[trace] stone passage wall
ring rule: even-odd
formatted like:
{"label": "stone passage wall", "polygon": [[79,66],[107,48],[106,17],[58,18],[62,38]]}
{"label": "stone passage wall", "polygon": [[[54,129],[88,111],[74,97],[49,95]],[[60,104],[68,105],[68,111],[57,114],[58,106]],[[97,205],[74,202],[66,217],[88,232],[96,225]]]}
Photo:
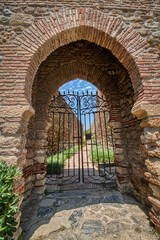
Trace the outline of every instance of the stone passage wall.
{"label": "stone passage wall", "polygon": [[[62,96],[59,93],[59,97],[58,96],[58,91],[55,95],[56,99],[58,97],[57,102],[55,99],[52,106],[56,107],[52,108],[53,113],[51,113],[50,114],[49,122],[51,126],[48,131],[48,154],[56,153],[72,147],[78,144],[78,138],[74,138],[74,137],[81,136],[81,130],[83,134],[83,126],[78,119],[72,110],[68,105]],[[54,110],[55,109],[55,112],[59,111],[57,112],[59,113],[54,113]],[[56,101],[56,106],[55,105],[55,101]],[[62,108],[59,107],[64,107]]]}
{"label": "stone passage wall", "polygon": [[[41,1],[21,0],[13,1],[1,0],[0,7],[1,14],[0,19],[1,36],[0,55],[0,72],[1,76],[0,91],[1,106],[0,111],[0,129],[1,133],[0,144],[0,153],[5,161],[19,166],[23,170],[28,160],[31,164],[25,172],[24,177],[29,174],[36,188],[31,188],[36,193],[44,193],[47,137],[48,127],[47,111],[50,98],[62,84],[77,77],[85,79],[93,83],[101,90],[108,100],[108,105],[110,113],[110,125],[113,129],[116,147],[117,177],[117,183],[121,189],[132,189],[138,198],[152,206],[150,214],[152,220],[156,226],[160,228],[160,198],[159,194],[160,178],[159,152],[160,108],[160,100],[159,43],[159,27],[160,5],[159,0],[136,0],[132,1],[126,0],[112,0],[103,2],[94,0],[86,1]],[[25,180],[21,178],[20,185],[16,190],[20,192],[24,191]],[[34,143],[34,148],[29,144]],[[34,157],[31,156],[34,151]]]}
{"label": "stone passage wall", "polygon": [[[109,146],[111,149],[113,145],[112,140],[112,138],[111,129],[108,124],[110,119],[108,107],[107,106],[107,102],[105,98],[102,93],[101,93],[98,89],[97,94],[100,97],[97,97],[97,104],[98,106],[102,105],[102,107],[97,107],[96,111],[98,111],[95,114],[95,118],[91,126],[91,130],[92,136],[94,136],[97,140],[99,142],[105,147]],[[103,100],[104,98],[104,102]]]}

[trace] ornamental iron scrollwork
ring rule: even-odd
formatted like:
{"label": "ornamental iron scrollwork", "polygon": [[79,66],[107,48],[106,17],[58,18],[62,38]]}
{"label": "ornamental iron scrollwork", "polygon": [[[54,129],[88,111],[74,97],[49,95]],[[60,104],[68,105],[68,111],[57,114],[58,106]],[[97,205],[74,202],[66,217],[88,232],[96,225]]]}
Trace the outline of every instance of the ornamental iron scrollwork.
{"label": "ornamental iron scrollwork", "polygon": [[70,112],[72,111],[77,117],[79,110],[80,112],[80,114],[93,113],[98,112],[96,111],[101,111],[101,109],[108,111],[107,101],[104,99],[103,95],[98,95],[97,91],[94,95],[92,92],[90,93],[87,92],[86,94],[84,93],[75,92],[71,93],[67,93],[63,92],[62,94],[58,93],[60,94],[54,96],[49,106],[49,112],[58,111],[61,109],[62,112]]}

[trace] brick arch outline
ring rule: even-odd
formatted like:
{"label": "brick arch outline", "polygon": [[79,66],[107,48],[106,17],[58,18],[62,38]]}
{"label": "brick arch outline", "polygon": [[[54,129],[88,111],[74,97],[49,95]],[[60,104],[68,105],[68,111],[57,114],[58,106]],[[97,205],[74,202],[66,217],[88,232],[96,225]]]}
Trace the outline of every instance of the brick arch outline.
{"label": "brick arch outline", "polygon": [[[121,118],[120,113],[118,111],[120,108],[118,91],[116,85],[111,76],[103,72],[97,67],[90,66],[89,64],[80,63],[76,61],[74,61],[68,64],[65,64],[52,71],[43,79],[42,78],[40,82],[38,85],[36,102],[38,103],[36,109],[40,106],[43,105],[45,109],[46,107],[46,113],[47,111],[48,105],[50,100],[53,95],[58,89],[61,86],[67,82],[75,79],[78,78],[84,79],[96,86],[107,98],[108,106],[110,110],[113,114],[111,112],[111,116],[113,115],[112,120],[116,117],[118,120]],[[112,104],[112,100],[110,99],[114,99],[113,110],[111,106]],[[42,114],[42,107],[40,111]],[[47,104],[44,106],[44,102]],[[103,84],[106,83],[106,85]],[[55,84],[52,83],[54,82]]]}
{"label": "brick arch outline", "polygon": [[[148,42],[143,38],[131,27],[125,24],[124,22],[117,18],[112,16],[111,17],[101,11],[85,8],[78,8],[78,9],[62,11],[51,15],[37,22],[27,29],[23,33],[19,38],[14,41],[18,46],[21,49],[20,52],[25,50],[28,56],[28,60],[23,66],[27,72],[25,76],[25,95],[30,103],[31,99],[30,96],[33,80],[39,66],[46,58],[49,54],[59,47],[68,43],[82,39],[87,40],[110,50],[117,58],[127,70],[130,76],[135,92],[135,100],[140,101],[145,100],[144,92],[145,92],[144,79],[150,77],[151,72],[149,66],[146,65],[146,59],[151,58],[154,65],[157,63],[157,55],[153,51],[149,52],[150,48]],[[152,71],[152,76],[156,74],[156,71]]]}
{"label": "brick arch outline", "polygon": [[[35,127],[38,134],[39,130],[39,124],[41,127],[40,132],[44,132],[48,131],[48,126],[50,126],[47,120],[48,116],[48,106],[51,99],[54,94],[58,89],[61,86],[67,82],[73,80],[77,78],[85,79],[93,84],[106,96],[110,114],[109,125],[112,128],[116,128],[122,138],[125,137],[121,133],[123,130],[122,126],[123,124],[121,116],[120,108],[120,98],[116,84],[113,80],[111,76],[101,70],[98,66],[94,66],[76,61],[62,65],[51,71],[49,73],[46,77],[42,78],[38,84],[38,88],[36,89],[37,95],[35,109],[35,116],[36,120]],[[129,173],[127,172],[126,177],[122,176],[120,169],[121,170],[124,166],[127,171],[126,164],[121,162],[120,165],[117,161],[116,174],[119,186],[122,182],[129,183],[128,177]],[[124,145],[120,143],[118,145],[118,149],[120,148],[126,151]],[[44,149],[44,155],[46,155],[46,146]],[[119,158],[119,152],[114,159]],[[104,83],[106,83],[106,88],[104,88]],[[42,133],[42,139],[45,137]],[[113,135],[116,135],[116,133],[113,132]],[[41,149],[43,148],[41,145]],[[124,153],[120,156],[124,155]],[[35,158],[38,159],[38,157]]]}

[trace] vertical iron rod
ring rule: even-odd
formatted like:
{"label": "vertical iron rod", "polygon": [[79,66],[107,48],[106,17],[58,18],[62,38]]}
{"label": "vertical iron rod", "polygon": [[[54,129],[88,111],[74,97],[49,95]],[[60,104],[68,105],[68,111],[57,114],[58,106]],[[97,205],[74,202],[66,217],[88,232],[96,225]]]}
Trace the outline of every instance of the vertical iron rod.
{"label": "vertical iron rod", "polygon": [[115,146],[113,138],[112,128],[111,130],[111,135],[112,143],[113,155],[114,155]]}
{"label": "vertical iron rod", "polygon": [[90,127],[91,141],[91,146],[92,160],[93,172],[93,176],[95,176],[94,162],[93,155],[93,149],[92,136],[91,125],[91,121],[90,112],[89,114],[89,123]]}
{"label": "vertical iron rod", "polygon": [[[88,149],[87,138],[86,141],[86,149],[87,163],[88,175],[89,177],[89,166],[88,153]],[[84,114],[84,118],[85,128],[85,139],[86,137],[86,114]]]}
{"label": "vertical iron rod", "polygon": [[75,151],[74,140],[74,113],[73,116],[73,155],[74,153],[73,158],[73,174],[75,177],[75,153],[74,155]]}
{"label": "vertical iron rod", "polygon": [[62,174],[64,178],[64,164],[65,166],[64,159],[64,136],[65,126],[64,122],[65,124],[65,111],[63,114],[63,157],[62,155],[63,159],[63,173]]}
{"label": "vertical iron rod", "polygon": [[81,139],[81,156],[82,170],[81,168],[82,174],[82,182],[84,182],[84,171],[83,156],[83,135],[82,126],[81,111],[81,98],[79,95],[79,107],[80,121],[80,133],[81,137],[80,135]]}
{"label": "vertical iron rod", "polygon": [[60,136],[60,125],[61,113],[59,113],[59,126],[58,139],[58,148],[57,161],[57,174],[58,176],[58,172],[59,158],[59,150]]}
{"label": "vertical iron rod", "polygon": [[51,160],[51,177],[53,174],[53,159],[54,149],[54,145],[53,141],[54,137],[54,113],[53,111],[52,120],[52,147]]}
{"label": "vertical iron rod", "polygon": [[80,145],[79,139],[80,135],[79,134],[79,97],[77,92],[77,117],[78,131],[78,155],[79,169],[79,183],[81,179],[80,176],[80,166],[81,168],[80,161],[80,148],[79,143]]}
{"label": "vertical iron rod", "polygon": [[109,163],[109,172],[111,175],[111,165],[110,162],[111,164],[109,151],[108,139],[108,135],[107,130],[106,119],[105,112],[104,110],[104,115],[105,127],[106,135],[105,133],[106,137],[107,151]]}
{"label": "vertical iron rod", "polygon": [[70,135],[69,122],[69,114],[71,113],[68,113],[68,158],[69,156],[68,161],[68,177],[70,172],[70,170],[69,172],[70,166]]}
{"label": "vertical iron rod", "polygon": [[102,126],[101,121],[100,110],[99,112],[99,116],[100,124],[100,128],[102,141],[103,157],[104,169],[104,175],[105,173],[105,165],[104,154],[104,150],[103,137]]}
{"label": "vertical iron rod", "polygon": [[96,146],[97,152],[98,166],[99,175],[100,177],[100,173],[99,160],[99,154],[98,150],[97,137],[96,126],[96,122],[95,111],[94,113],[94,124],[95,132]]}

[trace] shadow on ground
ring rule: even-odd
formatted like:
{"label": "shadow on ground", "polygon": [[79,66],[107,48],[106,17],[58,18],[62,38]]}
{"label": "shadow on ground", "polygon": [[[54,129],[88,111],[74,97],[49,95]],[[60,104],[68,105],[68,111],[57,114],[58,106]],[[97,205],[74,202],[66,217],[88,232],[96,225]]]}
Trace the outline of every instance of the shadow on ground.
{"label": "shadow on ground", "polygon": [[32,196],[29,203],[26,204],[22,212],[21,225],[22,228],[25,232],[24,240],[94,240],[103,240],[107,239],[110,240],[114,239],[123,240],[146,240],[157,239],[155,235],[152,234],[152,228],[150,227],[148,217],[145,208],[131,196],[122,194],[116,190],[100,189],[81,189],[79,190],[57,192],[44,196],[43,200],[38,200]]}

